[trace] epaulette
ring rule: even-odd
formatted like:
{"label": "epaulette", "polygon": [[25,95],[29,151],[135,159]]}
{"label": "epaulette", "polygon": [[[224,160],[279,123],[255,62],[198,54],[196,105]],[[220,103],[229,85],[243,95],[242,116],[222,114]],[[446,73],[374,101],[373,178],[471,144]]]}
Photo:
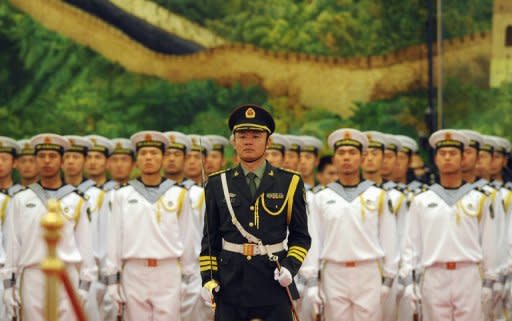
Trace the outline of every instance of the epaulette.
{"label": "epaulette", "polygon": [[231,168],[227,168],[229,169],[225,169],[209,174],[208,177],[210,177],[215,176],[221,174],[225,172],[227,172],[231,170]]}
{"label": "epaulette", "polygon": [[317,193],[327,188],[325,187],[327,186],[320,185],[315,186],[312,190],[314,192],[312,193]]}
{"label": "epaulette", "polygon": [[129,185],[128,183],[122,183],[124,184],[119,184],[113,189],[118,190]]}
{"label": "epaulette", "polygon": [[13,196],[23,191],[27,190],[27,187],[26,186],[22,186],[19,190],[15,191],[12,195]]}
{"label": "epaulette", "polygon": [[288,173],[297,175],[301,176],[301,174],[299,172],[284,168],[277,168],[280,170]]}
{"label": "epaulette", "polygon": [[77,189],[75,189],[74,192],[85,200],[87,201],[89,200],[89,196],[87,195],[83,192]]}

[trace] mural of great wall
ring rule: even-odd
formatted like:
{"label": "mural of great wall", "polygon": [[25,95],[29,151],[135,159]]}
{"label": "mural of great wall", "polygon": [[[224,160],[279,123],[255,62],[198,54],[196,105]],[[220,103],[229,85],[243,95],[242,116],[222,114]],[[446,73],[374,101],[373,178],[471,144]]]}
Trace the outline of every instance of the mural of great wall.
{"label": "mural of great wall", "polygon": [[[288,52],[274,52],[243,44],[231,44],[218,37],[184,22],[172,15],[158,14],[153,22],[170,32],[178,33],[186,29],[189,37],[203,45],[206,49],[197,53],[179,56],[161,54],[147,48],[135,41],[119,30],[98,18],[59,0],[47,0],[43,2],[36,0],[11,0],[12,4],[30,15],[44,26],[91,48],[110,60],[118,63],[130,71],[160,77],[177,83],[203,79],[213,79],[226,86],[239,82],[245,85],[256,84],[262,87],[272,96],[290,96],[289,104],[299,103],[309,107],[321,107],[343,115],[349,115],[355,103],[391,98],[398,94],[425,87],[427,83],[427,46],[414,46],[382,56],[343,58],[314,56]],[[445,76],[454,77],[477,84],[486,85],[489,81],[489,68],[491,56],[491,33],[484,32],[445,41],[443,45]],[[142,18],[151,19],[153,8],[138,13]],[[124,10],[136,7],[125,2]],[[131,0],[140,3],[146,0]],[[170,21],[176,20],[175,27]]]}

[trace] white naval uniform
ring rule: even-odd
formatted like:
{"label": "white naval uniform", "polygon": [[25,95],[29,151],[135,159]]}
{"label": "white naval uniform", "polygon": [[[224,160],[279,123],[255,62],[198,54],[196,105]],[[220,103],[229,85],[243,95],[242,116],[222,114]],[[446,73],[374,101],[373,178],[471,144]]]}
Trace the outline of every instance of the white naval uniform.
{"label": "white naval uniform", "polygon": [[[68,276],[77,289],[80,281],[89,284],[97,278],[97,272],[93,257],[87,210],[87,201],[75,191],[74,187],[66,185],[55,191],[43,189],[40,184],[32,184],[26,189],[16,194],[9,203],[5,222],[6,238],[5,248],[6,252],[6,262],[1,274],[4,280],[10,278],[14,274],[20,278],[20,289],[23,319],[33,321],[44,320],[44,311],[45,293],[44,289],[45,277],[39,265],[47,257],[47,249],[40,224],[41,220],[47,213],[47,204],[50,197],[58,200],[60,211],[64,218],[65,223],[61,233],[61,239],[57,247],[57,253],[60,259],[66,264]],[[59,293],[60,297],[58,311],[61,320],[74,320],[74,315],[69,300],[62,286]]]}
{"label": "white naval uniform", "polygon": [[[408,207],[408,196],[394,187],[387,191],[387,202],[386,206],[396,219],[396,225],[398,248],[400,248],[403,240],[403,236],[405,228],[405,222],[407,217]],[[401,299],[401,295],[403,288],[396,278],[386,301],[382,304],[383,310],[383,321],[396,321],[398,317],[407,314],[406,304],[400,304]]]}
{"label": "white naval uniform", "polygon": [[[0,230],[0,269],[4,266],[5,262],[5,256],[4,245],[5,241],[4,224],[7,210],[7,206],[13,195],[22,190],[23,190],[23,186],[16,184],[5,190],[0,190],[0,221],[1,225]],[[6,311],[2,300],[0,300],[0,320],[7,320]],[[2,282],[0,282],[0,294],[3,298],[4,287]]]}
{"label": "white naval uniform", "polygon": [[498,276],[496,226],[491,215],[489,199],[482,193],[473,189],[473,185],[467,184],[456,190],[448,190],[435,183],[429,190],[416,196],[412,202],[409,211],[402,251],[402,264],[399,277],[407,281],[403,282],[409,285],[411,272],[418,265],[425,270],[421,287],[423,315],[425,321],[482,321],[482,308],[481,301],[482,281],[479,268],[480,263],[485,280],[493,280]]}
{"label": "white naval uniform", "polygon": [[[313,253],[317,253],[322,263],[320,293],[324,303],[324,313],[326,321],[352,321],[381,320],[381,304],[380,299],[382,283],[382,277],[392,280],[396,274],[399,260],[396,233],[396,222],[395,218],[386,205],[386,192],[380,188],[374,186],[372,182],[363,181],[354,189],[347,189],[336,183],[329,184],[326,188],[315,195],[311,213],[313,217],[312,222],[314,226],[311,230]],[[319,260],[313,258],[312,262],[318,264]]]}
{"label": "white naval uniform", "polygon": [[[303,264],[295,277],[295,283],[299,292],[300,297],[296,302],[296,308],[301,321],[315,321],[314,300],[314,296],[310,293],[307,292],[317,285],[317,281],[318,273],[315,267],[316,263],[308,261],[318,259],[318,256],[312,255],[308,252]],[[315,193],[311,185],[305,184],[306,198],[306,205],[308,224],[309,231],[313,227],[311,211],[312,211],[311,205],[313,202]]]}
{"label": "white naval uniform", "polygon": [[108,221],[107,257],[105,267],[105,273],[110,276],[121,272],[121,284],[126,300],[126,321],[177,321],[181,319],[180,308],[183,287],[181,282],[194,277],[194,268],[197,263],[197,257],[195,253],[195,243],[199,238],[193,225],[194,221],[186,195],[186,189],[180,187],[170,180],[164,179],[158,187],[146,187],[140,180],[133,180],[113,193],[111,204],[111,214]]}
{"label": "white naval uniform", "polygon": [[[77,186],[77,190],[86,195],[88,202],[88,213],[90,221],[90,229],[93,248],[93,254],[99,272],[101,265],[101,260],[104,259],[104,245],[101,241],[100,234],[99,217],[106,215],[104,205],[105,194],[103,190],[97,187],[95,181],[88,179]],[[92,283],[85,310],[90,321],[104,321],[103,311],[101,305],[106,291],[106,287],[98,278]]]}
{"label": "white naval uniform", "polygon": [[[202,286],[200,275],[199,261],[197,261],[194,267],[194,276],[186,286],[182,300],[181,307],[181,313],[182,321],[204,321],[213,320],[214,316],[212,309],[205,304],[200,295],[200,293]],[[205,210],[205,196],[204,189],[200,186],[196,185],[193,181],[189,180],[183,185],[187,187],[187,196],[191,205],[191,213],[194,219],[194,227],[198,235],[202,235],[203,231]],[[200,251],[200,241],[194,243],[194,252],[197,258],[199,257]]]}

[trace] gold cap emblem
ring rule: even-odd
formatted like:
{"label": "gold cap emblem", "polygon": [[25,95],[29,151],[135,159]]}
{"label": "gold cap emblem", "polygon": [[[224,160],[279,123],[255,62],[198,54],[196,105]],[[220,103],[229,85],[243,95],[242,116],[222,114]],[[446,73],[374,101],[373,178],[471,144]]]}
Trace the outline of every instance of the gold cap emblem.
{"label": "gold cap emblem", "polygon": [[245,117],[248,119],[250,119],[255,118],[256,114],[254,109],[250,107],[250,108],[247,109],[245,113]]}
{"label": "gold cap emblem", "polygon": [[352,137],[351,133],[347,131],[345,132],[344,133],[343,138],[346,139],[351,139]]}
{"label": "gold cap emblem", "polygon": [[174,134],[172,134],[169,136],[169,140],[171,144],[174,144],[176,142],[176,138]]}
{"label": "gold cap emblem", "polygon": [[147,141],[151,141],[152,139],[152,135],[151,134],[147,134],[144,136],[144,140]]}
{"label": "gold cap emblem", "polygon": [[445,140],[452,140],[452,133],[449,132],[445,134]]}
{"label": "gold cap emblem", "polygon": [[44,138],[44,143],[47,144],[51,144],[52,140],[51,137],[47,136]]}

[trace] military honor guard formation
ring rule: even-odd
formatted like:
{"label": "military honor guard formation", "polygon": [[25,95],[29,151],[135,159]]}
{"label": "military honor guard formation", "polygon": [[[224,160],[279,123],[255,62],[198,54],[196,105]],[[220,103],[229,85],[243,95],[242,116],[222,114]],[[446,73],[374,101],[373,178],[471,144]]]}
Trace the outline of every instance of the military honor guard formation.
{"label": "military honor guard formation", "polygon": [[[45,321],[45,276],[40,263],[48,256],[41,220],[49,211],[49,200],[56,200],[64,224],[57,250],[88,320],[95,321],[293,321],[391,321],[416,320],[439,321],[481,321],[510,320],[512,309],[512,183],[507,181],[507,165],[511,147],[507,139],[463,129],[444,129],[433,133],[429,139],[436,171],[426,170],[416,141],[408,136],[344,128],[333,131],[325,142],[315,137],[277,134],[272,114],[257,105],[248,104],[235,109],[227,120],[232,137],[189,135],[178,132],[141,131],[127,138],[110,139],[96,135],[81,137],[44,133],[22,141],[0,136],[1,292],[0,321]],[[57,299],[59,321],[76,320],[69,297],[61,290]],[[232,162],[225,151],[231,145],[235,153]],[[234,167],[224,169],[229,160]]]}

